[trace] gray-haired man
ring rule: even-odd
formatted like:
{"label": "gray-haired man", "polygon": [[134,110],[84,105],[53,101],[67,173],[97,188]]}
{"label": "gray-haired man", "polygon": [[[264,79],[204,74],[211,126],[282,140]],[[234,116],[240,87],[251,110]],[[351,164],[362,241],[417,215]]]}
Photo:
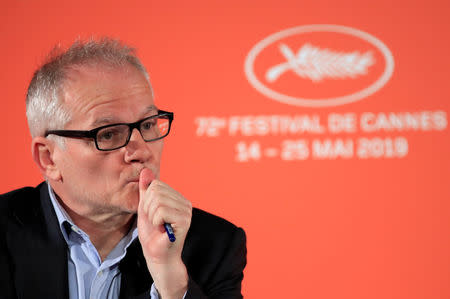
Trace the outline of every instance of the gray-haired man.
{"label": "gray-haired man", "polygon": [[[222,219],[192,207],[190,202],[164,182],[159,180],[159,169],[164,137],[168,135],[174,114],[158,109],[154,102],[152,89],[147,72],[131,49],[114,40],[106,38],[98,41],[77,42],[65,51],[54,52],[49,59],[34,75],[27,93],[27,116],[32,136],[32,155],[46,181],[35,188],[23,188],[0,196],[0,295],[11,298],[241,298],[241,283],[246,262],[245,234],[243,230]],[[176,240],[171,243],[166,232],[167,223],[173,229]]]}

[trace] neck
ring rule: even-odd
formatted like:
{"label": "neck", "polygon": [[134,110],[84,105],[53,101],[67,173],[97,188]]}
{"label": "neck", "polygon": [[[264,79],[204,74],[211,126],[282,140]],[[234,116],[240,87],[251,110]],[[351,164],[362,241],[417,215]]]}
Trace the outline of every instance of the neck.
{"label": "neck", "polygon": [[102,261],[104,261],[109,254],[116,246],[122,238],[126,236],[130,230],[135,220],[135,214],[125,213],[115,214],[103,212],[104,213],[93,213],[85,215],[78,213],[65,204],[62,200],[58,200],[75,224],[87,234],[100,255]]}

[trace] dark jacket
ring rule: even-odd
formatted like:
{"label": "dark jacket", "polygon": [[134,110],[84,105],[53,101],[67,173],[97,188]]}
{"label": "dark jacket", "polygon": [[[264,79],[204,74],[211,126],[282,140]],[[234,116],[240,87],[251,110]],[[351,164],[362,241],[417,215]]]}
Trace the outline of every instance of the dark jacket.
{"label": "dark jacket", "polygon": [[[49,197],[47,184],[43,183],[35,188],[28,187],[12,191],[0,196],[0,298],[49,298],[56,299],[68,298],[67,246],[60,230],[57,218]],[[243,277],[243,270],[246,264],[246,241],[244,231],[223,219],[198,209],[194,208],[191,225],[185,241],[182,257],[189,274],[188,292],[186,298],[241,298],[241,284]],[[148,298],[151,285],[153,280],[148,271],[139,241],[137,238],[128,249],[125,258],[119,263],[122,276],[120,298]]]}

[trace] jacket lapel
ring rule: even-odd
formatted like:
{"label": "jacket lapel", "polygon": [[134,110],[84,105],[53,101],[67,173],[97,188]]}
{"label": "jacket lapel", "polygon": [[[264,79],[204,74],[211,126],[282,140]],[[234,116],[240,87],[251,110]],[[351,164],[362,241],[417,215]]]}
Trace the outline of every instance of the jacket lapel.
{"label": "jacket lapel", "polygon": [[122,274],[121,281],[120,299],[131,298],[149,298],[150,290],[153,280],[148,270],[141,246],[138,239],[137,239],[128,247],[126,256],[120,263],[120,270]]}
{"label": "jacket lapel", "polygon": [[15,278],[17,294],[19,298],[68,298],[67,249],[64,239],[60,231],[58,222],[48,194],[47,184],[44,183],[33,190],[34,194],[30,194],[15,201],[12,208],[13,220],[9,227],[7,237],[13,253],[12,259],[15,266]]}

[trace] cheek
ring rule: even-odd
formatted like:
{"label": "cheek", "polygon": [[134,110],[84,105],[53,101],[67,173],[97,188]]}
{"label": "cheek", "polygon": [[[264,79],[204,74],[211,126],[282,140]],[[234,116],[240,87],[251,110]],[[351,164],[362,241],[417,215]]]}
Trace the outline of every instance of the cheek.
{"label": "cheek", "polygon": [[164,144],[163,140],[160,140],[162,141],[155,144],[154,145],[154,149],[153,147],[152,151],[155,157],[158,162],[160,161],[163,150]]}
{"label": "cheek", "polygon": [[157,158],[158,163],[158,165],[161,159],[164,143],[162,142],[158,145],[157,146],[155,152],[156,160]]}
{"label": "cheek", "polygon": [[94,152],[81,148],[71,148],[68,152],[67,158],[65,162],[68,175],[74,180],[83,182],[87,186],[94,186],[92,185],[100,186],[111,187],[113,182],[117,180],[120,173],[119,169],[120,163],[119,158],[110,155]]}
{"label": "cheek", "polygon": [[160,170],[160,165],[163,149],[164,143],[162,142],[160,142],[149,146],[152,153],[152,159],[151,164],[153,164],[152,166],[152,170],[155,171],[157,178],[159,178]]}
{"label": "cheek", "polygon": [[88,171],[89,180],[93,180],[93,184],[94,183],[101,185],[111,190],[117,188],[117,184],[120,179],[121,171],[123,167],[123,159],[118,158],[114,155],[107,155],[98,157],[89,161],[90,163],[85,167]]}

